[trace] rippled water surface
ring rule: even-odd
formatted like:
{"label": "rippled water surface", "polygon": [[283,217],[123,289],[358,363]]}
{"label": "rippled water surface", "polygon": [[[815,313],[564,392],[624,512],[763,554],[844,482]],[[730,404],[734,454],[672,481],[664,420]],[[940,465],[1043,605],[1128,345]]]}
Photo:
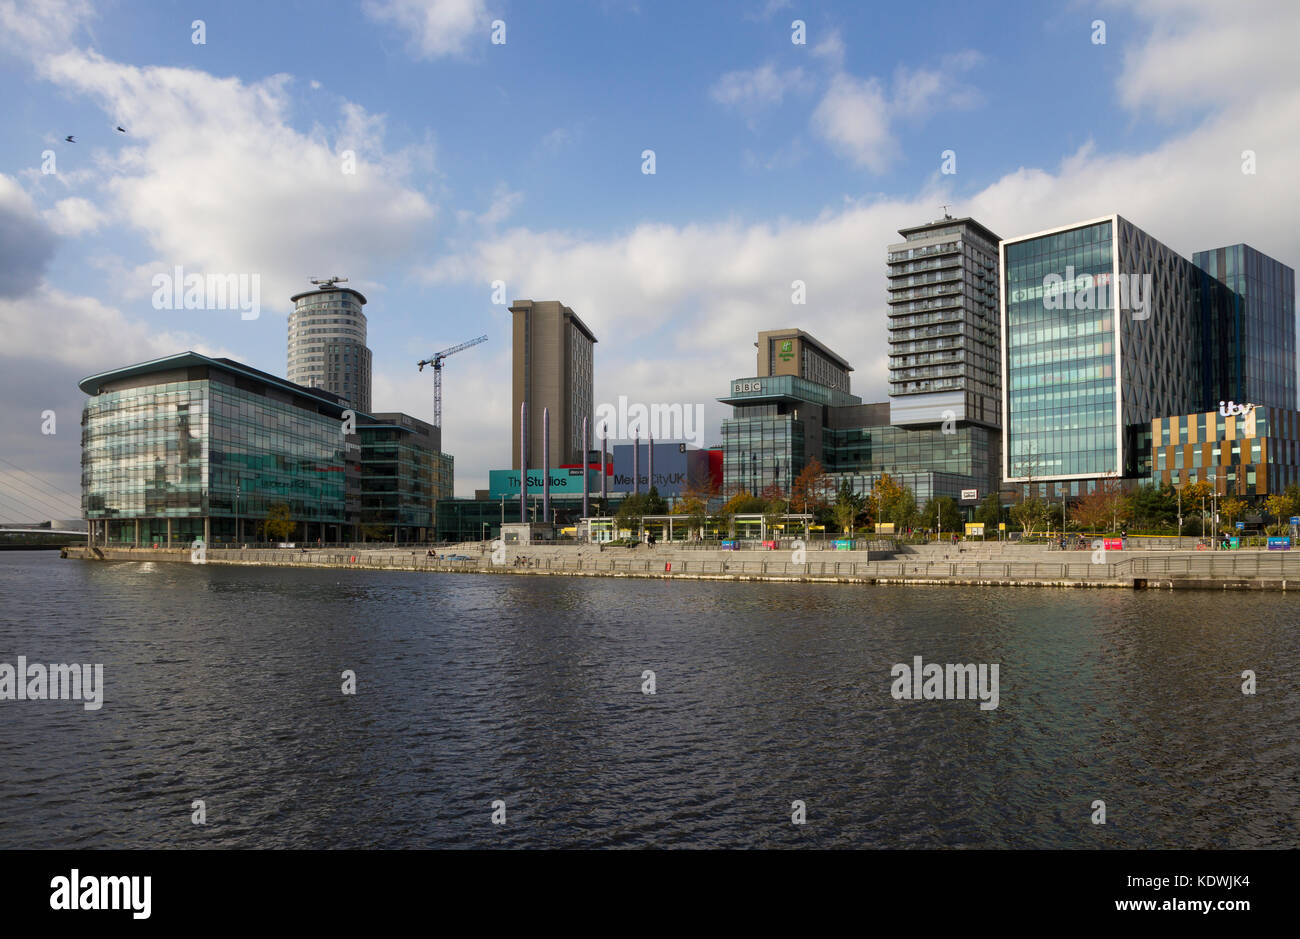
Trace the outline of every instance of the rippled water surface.
{"label": "rippled water surface", "polygon": [[[874,587],[275,569],[61,560],[51,552],[0,552],[0,662],[103,662],[106,704],[97,713],[63,701],[0,701],[0,847],[436,847],[441,846],[1296,847],[1300,796],[1300,658],[1295,595],[1013,588]],[[999,663],[1001,706],[982,712],[975,701],[894,701],[889,668],[916,655],[928,662]],[[1258,673],[1258,695],[1240,693],[1245,669]],[[807,803],[808,824],[791,825],[792,801]],[[207,826],[190,822],[195,799],[207,802]],[[345,668],[357,673],[357,694],[340,693]],[[1088,821],[1097,799],[1106,802],[1107,825]],[[490,823],[496,799],[506,802],[506,825]],[[656,672],[657,695],[641,693],[646,669]]]}

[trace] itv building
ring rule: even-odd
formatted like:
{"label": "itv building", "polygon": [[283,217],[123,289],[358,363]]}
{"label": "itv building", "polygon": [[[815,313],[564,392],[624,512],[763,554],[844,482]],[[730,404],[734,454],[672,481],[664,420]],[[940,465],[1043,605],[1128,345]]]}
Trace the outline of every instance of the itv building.
{"label": "itv building", "polygon": [[[1261,496],[1268,478],[1275,485],[1295,478],[1291,471],[1260,471],[1259,460],[1290,459],[1288,446],[1259,446],[1259,439],[1295,425],[1284,413],[1297,410],[1295,296],[1294,270],[1244,244],[1198,252],[1188,260],[1120,216],[1112,215],[1001,241],[1002,305],[1003,478],[1019,489],[1034,486],[1046,499],[1083,496],[1105,479],[1150,480],[1178,485],[1205,479],[1222,491]],[[1214,418],[1234,402],[1267,417],[1247,435],[1244,422]],[[1289,428],[1278,442],[1292,441]]]}

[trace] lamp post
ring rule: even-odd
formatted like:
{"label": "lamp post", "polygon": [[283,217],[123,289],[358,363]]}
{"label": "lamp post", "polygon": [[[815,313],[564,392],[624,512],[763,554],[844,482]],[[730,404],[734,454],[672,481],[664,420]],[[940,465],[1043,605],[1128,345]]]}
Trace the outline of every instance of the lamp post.
{"label": "lamp post", "polygon": [[242,544],[242,519],[240,513],[240,504],[242,484],[242,480],[238,480],[236,490],[236,506],[235,506],[237,525],[237,536],[236,541]]}
{"label": "lamp post", "polygon": [[1217,494],[1217,473],[1211,475],[1211,479],[1213,488],[1212,493],[1212,508],[1211,512],[1214,526],[1214,533],[1217,541],[1219,532],[1218,527]]}

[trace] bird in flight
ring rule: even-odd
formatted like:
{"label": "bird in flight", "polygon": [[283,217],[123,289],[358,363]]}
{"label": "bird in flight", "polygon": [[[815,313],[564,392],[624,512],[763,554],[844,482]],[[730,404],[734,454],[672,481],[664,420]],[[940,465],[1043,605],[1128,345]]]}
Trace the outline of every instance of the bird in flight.
{"label": "bird in flight", "polygon": [[120,126],[115,127],[117,131],[122,133],[126,133],[126,129]]}
{"label": "bird in flight", "polygon": [[65,137],[65,142],[75,143],[76,141],[74,135],[69,135]]}

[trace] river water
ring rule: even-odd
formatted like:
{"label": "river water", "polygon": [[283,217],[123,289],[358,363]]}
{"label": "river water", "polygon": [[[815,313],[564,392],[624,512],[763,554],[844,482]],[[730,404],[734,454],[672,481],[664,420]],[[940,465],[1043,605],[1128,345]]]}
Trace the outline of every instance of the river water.
{"label": "river water", "polygon": [[[2,552],[0,556],[0,663],[103,663],[105,700],[98,711],[69,700],[0,700],[0,848],[215,847],[1180,847],[1296,847],[1300,794],[1300,650],[1293,594],[775,584],[287,569],[59,560],[54,552]],[[925,662],[998,664],[999,706],[985,711],[976,700],[894,700],[891,667],[920,655]],[[1243,695],[1241,674],[1257,674],[1257,694]],[[355,695],[342,692],[344,670],[356,673]],[[806,806],[806,824],[791,823],[796,799]],[[1096,800],[1105,802],[1106,824],[1093,824]],[[642,692],[646,670],[654,671],[655,695]],[[194,824],[194,800],[202,800],[206,824]],[[504,802],[504,824],[492,823],[496,801]]]}

